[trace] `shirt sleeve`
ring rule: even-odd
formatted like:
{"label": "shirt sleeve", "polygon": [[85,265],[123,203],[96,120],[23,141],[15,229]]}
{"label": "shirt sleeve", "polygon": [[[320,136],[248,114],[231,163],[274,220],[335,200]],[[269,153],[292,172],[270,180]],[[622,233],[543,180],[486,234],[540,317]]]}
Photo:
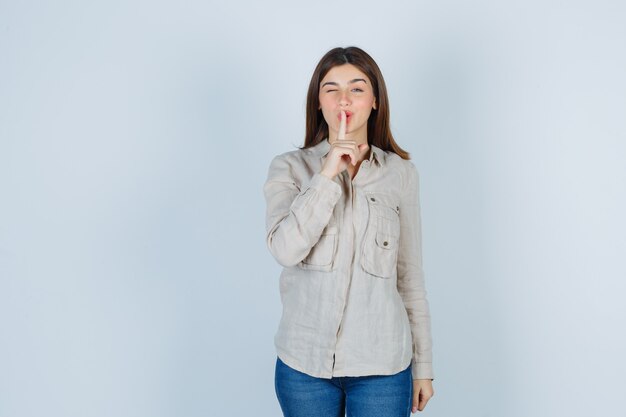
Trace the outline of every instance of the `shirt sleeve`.
{"label": "shirt sleeve", "polygon": [[293,175],[293,169],[283,155],[277,155],[271,162],[263,189],[267,205],[266,218],[266,239],[269,250],[280,265],[287,267],[296,265],[305,258],[320,237],[324,229],[329,222],[336,204],[342,193],[340,185],[323,174],[315,173],[311,178],[309,182],[300,188]]}
{"label": "shirt sleeve", "polygon": [[397,287],[406,308],[411,328],[413,343],[412,372],[413,379],[434,379],[432,363],[432,343],[429,304],[427,300],[422,263],[421,230],[421,220],[419,196],[419,174],[414,164],[408,160],[407,177],[399,211],[401,227],[397,269]]}

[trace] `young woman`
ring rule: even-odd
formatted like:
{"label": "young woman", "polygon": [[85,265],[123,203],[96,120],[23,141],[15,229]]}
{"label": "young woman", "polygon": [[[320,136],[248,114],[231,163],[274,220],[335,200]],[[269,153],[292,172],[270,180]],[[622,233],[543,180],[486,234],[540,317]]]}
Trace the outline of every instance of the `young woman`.
{"label": "young woman", "polygon": [[383,77],[375,61],[359,47],[333,48],[323,56],[313,73],[307,95],[305,143],[302,148],[282,153],[272,159],[263,191],[267,202],[266,237],[270,252],[282,267],[279,288],[284,311],[274,340],[277,351],[275,374],[276,395],[285,417],[316,416],[343,416],[347,409],[349,417],[404,417],[423,409],[433,394],[432,346],[429,310],[422,267],[421,233],[418,173],[407,152],[397,145],[390,131],[388,98]]}

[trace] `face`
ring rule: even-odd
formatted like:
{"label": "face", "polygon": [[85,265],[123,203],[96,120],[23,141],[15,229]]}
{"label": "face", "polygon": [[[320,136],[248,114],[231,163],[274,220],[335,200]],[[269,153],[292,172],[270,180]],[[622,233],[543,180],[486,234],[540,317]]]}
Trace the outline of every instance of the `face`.
{"label": "face", "polygon": [[341,110],[345,110],[347,115],[346,124],[346,134],[345,139],[355,140],[359,143],[367,143],[367,122],[371,112],[377,106],[371,82],[367,76],[352,64],[344,64],[331,68],[320,83],[319,98],[320,108],[329,127],[329,138],[331,142],[336,139],[340,124]]}

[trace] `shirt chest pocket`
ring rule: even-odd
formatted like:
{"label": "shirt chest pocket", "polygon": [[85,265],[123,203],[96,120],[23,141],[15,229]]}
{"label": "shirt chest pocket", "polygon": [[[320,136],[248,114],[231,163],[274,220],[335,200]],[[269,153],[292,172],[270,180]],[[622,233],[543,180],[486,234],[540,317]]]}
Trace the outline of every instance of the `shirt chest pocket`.
{"label": "shirt chest pocket", "polygon": [[361,253],[361,266],[369,274],[382,278],[391,278],[396,270],[400,232],[399,205],[392,195],[375,192],[366,192],[368,212],[368,218]]}
{"label": "shirt chest pocket", "polygon": [[323,231],[319,239],[311,249],[307,256],[300,262],[300,267],[304,269],[323,271],[331,271],[333,267],[338,238],[338,227],[335,225],[328,225]]}

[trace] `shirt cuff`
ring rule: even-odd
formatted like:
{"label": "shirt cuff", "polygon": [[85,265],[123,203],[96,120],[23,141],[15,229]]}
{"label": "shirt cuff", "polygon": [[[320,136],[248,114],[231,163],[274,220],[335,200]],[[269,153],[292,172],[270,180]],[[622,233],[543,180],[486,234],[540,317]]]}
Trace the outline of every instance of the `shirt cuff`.
{"label": "shirt cuff", "polygon": [[412,359],[412,379],[429,379],[434,380],[434,376],[432,364],[431,362],[416,362]]}

